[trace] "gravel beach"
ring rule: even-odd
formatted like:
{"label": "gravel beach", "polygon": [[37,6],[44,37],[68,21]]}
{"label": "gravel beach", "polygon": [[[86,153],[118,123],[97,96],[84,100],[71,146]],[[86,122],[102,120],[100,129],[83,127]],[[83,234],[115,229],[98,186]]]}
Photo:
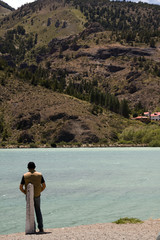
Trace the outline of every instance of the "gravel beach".
{"label": "gravel beach", "polygon": [[25,235],[24,233],[20,233],[8,235],[0,235],[0,239],[3,240],[59,240],[156,240],[157,237],[160,231],[160,219],[156,220],[155,220],[149,219],[151,220],[144,221],[144,223],[132,224],[117,224],[113,223],[97,224],[82,226],[72,227],[68,228],[46,229],[44,234]]}

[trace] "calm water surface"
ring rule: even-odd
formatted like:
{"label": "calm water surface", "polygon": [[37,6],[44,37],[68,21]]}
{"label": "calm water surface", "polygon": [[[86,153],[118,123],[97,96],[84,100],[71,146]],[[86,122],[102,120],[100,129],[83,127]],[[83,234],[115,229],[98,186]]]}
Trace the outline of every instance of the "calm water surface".
{"label": "calm water surface", "polygon": [[53,228],[97,223],[110,222],[116,220],[121,217],[136,217],[141,219],[156,218],[160,218],[160,148],[93,148],[89,149],[78,148],[74,149],[26,149],[0,150],[0,234],[4,234],[18,232],[24,232],[25,228],[25,197],[19,190],[19,185],[22,175],[27,171],[26,167],[29,161],[34,161],[37,166],[37,171],[42,172],[47,184],[47,188],[42,194],[42,209],[45,228]]}

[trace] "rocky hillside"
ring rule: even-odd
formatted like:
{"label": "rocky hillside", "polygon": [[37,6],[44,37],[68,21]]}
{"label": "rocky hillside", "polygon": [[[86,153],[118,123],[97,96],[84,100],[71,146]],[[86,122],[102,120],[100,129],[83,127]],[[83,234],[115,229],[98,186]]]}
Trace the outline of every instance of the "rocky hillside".
{"label": "rocky hillside", "polygon": [[[148,144],[152,141],[152,132],[150,135],[150,139],[143,138],[144,132],[140,134],[139,130],[145,128],[145,124],[139,123],[129,119],[134,115],[139,114],[146,110],[154,111],[159,109],[160,105],[159,93],[160,89],[159,41],[160,33],[160,7],[141,3],[100,1],[73,1],[39,0],[30,4],[26,4],[0,21],[0,106],[0,137],[2,145],[22,145],[26,144],[54,146],[64,144],[112,144],[119,143]],[[157,123],[154,127],[160,128]],[[150,128],[153,133],[154,126]],[[133,128],[137,130],[134,134]]]}
{"label": "rocky hillside", "polygon": [[108,145],[114,143],[118,140],[118,133],[122,132],[128,125],[143,126],[143,124],[122,118],[117,114],[99,108],[95,108],[92,104],[77,99],[64,94],[57,93],[39,86],[33,86],[25,82],[10,78],[9,78],[7,82],[0,85],[0,93],[1,91],[0,100],[1,101],[0,108],[1,109],[0,122],[1,141],[2,146],[29,146],[33,147],[38,146],[45,146],[52,147],[65,145],[67,144],[76,146],[103,145]]}

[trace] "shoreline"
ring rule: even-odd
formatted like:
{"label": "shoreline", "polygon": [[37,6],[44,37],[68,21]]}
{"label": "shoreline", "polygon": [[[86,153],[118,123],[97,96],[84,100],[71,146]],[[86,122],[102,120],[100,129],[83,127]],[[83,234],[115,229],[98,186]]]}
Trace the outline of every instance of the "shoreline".
{"label": "shoreline", "polygon": [[119,148],[124,147],[128,148],[137,147],[137,148],[141,147],[145,147],[145,148],[149,147],[148,145],[144,144],[111,144],[107,145],[103,144],[96,144],[98,145],[92,144],[91,144],[73,145],[69,145],[65,144],[63,145],[59,145],[55,147],[53,147],[45,145],[37,145],[36,147],[32,147],[29,145],[19,145],[21,146],[13,145],[7,145],[3,147],[1,145],[0,149],[34,149],[45,148],[43,149],[47,148],[51,149],[62,148],[115,148],[113,147]]}
{"label": "shoreline", "polygon": [[43,234],[39,234],[25,235],[25,233],[18,233],[6,235],[0,235],[0,239],[3,240],[30,240],[28,239],[37,240],[39,239],[44,240],[81,240],[156,240],[157,237],[160,231],[160,219],[152,220],[154,219],[148,219],[150,220],[146,220],[142,223],[131,224],[127,223],[127,224],[105,223],[101,223],[89,225],[85,225],[72,227],[59,228],[51,229],[45,229],[45,233]]}

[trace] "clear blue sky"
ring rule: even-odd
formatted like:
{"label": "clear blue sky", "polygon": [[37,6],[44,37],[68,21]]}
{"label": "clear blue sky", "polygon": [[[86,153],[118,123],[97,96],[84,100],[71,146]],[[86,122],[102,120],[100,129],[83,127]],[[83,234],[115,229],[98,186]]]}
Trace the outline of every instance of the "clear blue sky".
{"label": "clear blue sky", "polygon": [[21,6],[27,3],[34,2],[34,0],[3,0],[1,1],[5,2],[12,7],[16,9]]}
{"label": "clear blue sky", "polygon": [[[32,2],[35,0],[2,0],[7,3],[12,7],[16,9],[26,3]],[[143,0],[143,2],[146,2],[152,4],[152,3],[155,4],[160,4],[160,0]],[[131,1],[138,2],[139,2],[139,0],[133,0]]]}

